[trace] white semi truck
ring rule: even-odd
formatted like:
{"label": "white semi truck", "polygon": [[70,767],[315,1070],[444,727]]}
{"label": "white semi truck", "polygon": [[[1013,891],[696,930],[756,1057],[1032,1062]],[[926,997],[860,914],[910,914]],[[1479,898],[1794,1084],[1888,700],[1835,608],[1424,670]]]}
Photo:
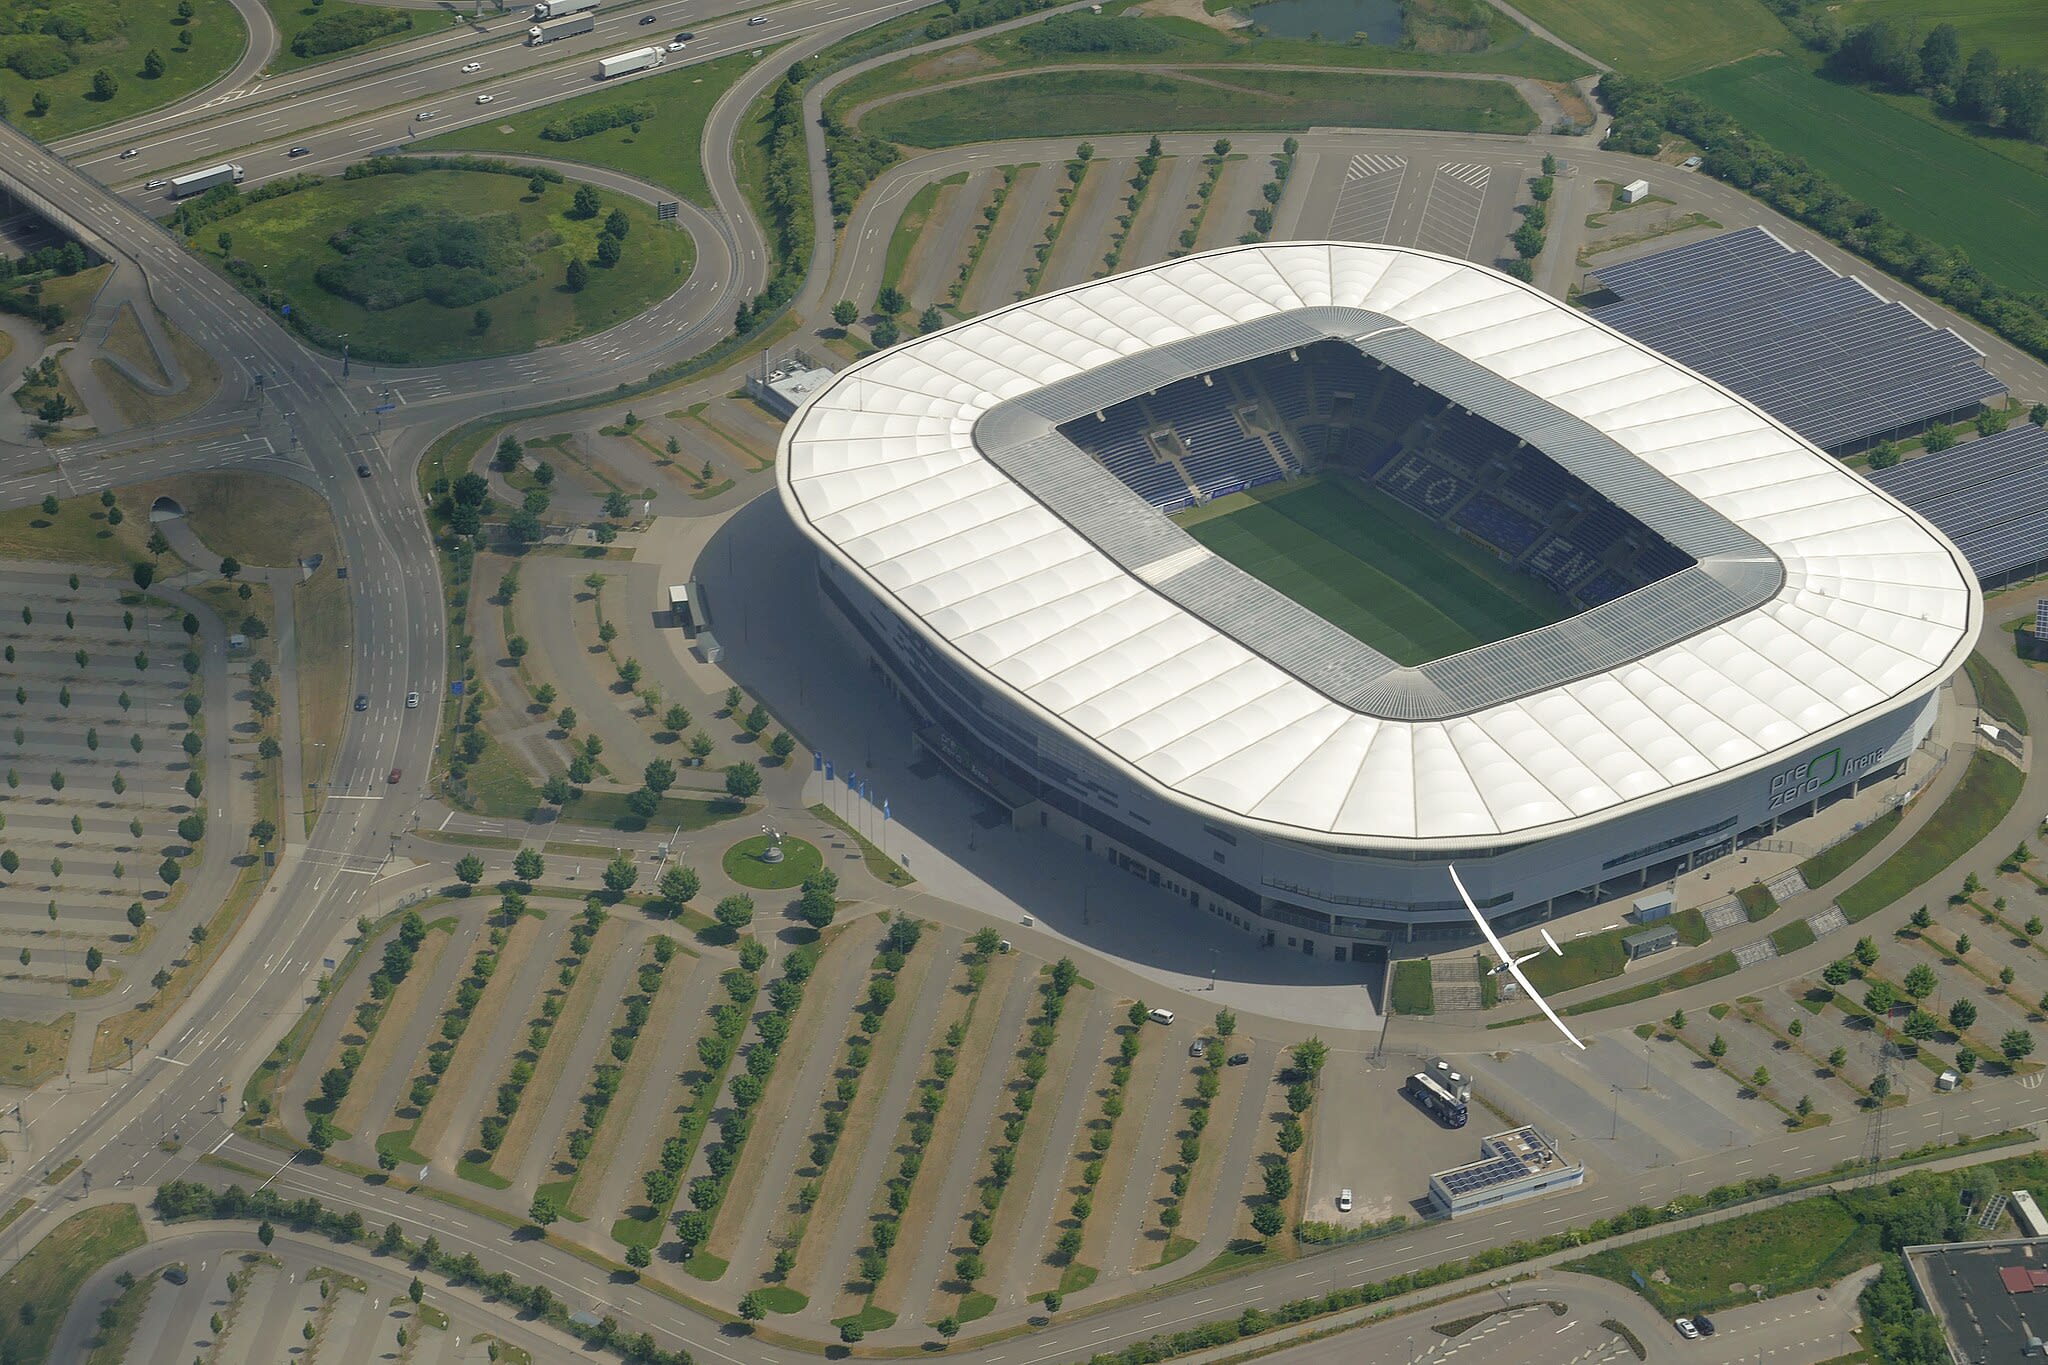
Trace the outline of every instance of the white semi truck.
{"label": "white semi truck", "polygon": [[598,75],[601,80],[657,67],[665,63],[667,54],[664,48],[657,46],[650,46],[617,54],[600,60]]}
{"label": "white semi truck", "polygon": [[534,9],[533,18],[537,21],[597,9],[600,0],[539,0]]}
{"label": "white semi truck", "polygon": [[539,46],[552,41],[591,32],[594,27],[594,14],[584,13],[545,21],[530,28],[528,42],[529,46]]}
{"label": "white semi truck", "polygon": [[221,185],[242,183],[245,171],[241,165],[233,163],[222,163],[173,178],[170,183],[170,197],[177,198],[197,194]]}

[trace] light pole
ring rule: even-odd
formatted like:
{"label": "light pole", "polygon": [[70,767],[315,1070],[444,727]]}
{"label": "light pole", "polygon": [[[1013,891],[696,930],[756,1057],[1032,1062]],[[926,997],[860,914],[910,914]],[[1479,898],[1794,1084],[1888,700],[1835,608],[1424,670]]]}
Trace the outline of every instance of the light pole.
{"label": "light pole", "polygon": [[337,339],[341,340],[343,349],[343,361],[342,378],[346,379],[350,374],[348,334],[339,334]]}
{"label": "light pole", "polygon": [[1610,1084],[1613,1100],[1613,1108],[1611,1114],[1611,1122],[1610,1141],[1618,1140],[1618,1105],[1621,1088],[1617,1085]]}

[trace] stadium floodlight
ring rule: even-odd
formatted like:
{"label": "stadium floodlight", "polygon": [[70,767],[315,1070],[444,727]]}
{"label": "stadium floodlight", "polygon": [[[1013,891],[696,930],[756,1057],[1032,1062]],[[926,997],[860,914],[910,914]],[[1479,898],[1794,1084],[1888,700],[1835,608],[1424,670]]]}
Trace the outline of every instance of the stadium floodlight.
{"label": "stadium floodlight", "polygon": [[[1518,958],[1508,952],[1475,904],[1453,865],[1446,864],[1447,870],[1465,906],[1490,946],[1501,960],[1502,965],[1568,1041],[1583,1051],[1586,1047],[1535,989],[1521,969],[1522,963],[1541,954],[1542,949]],[[1550,950],[1562,956],[1562,951],[1546,931],[1541,931]]]}

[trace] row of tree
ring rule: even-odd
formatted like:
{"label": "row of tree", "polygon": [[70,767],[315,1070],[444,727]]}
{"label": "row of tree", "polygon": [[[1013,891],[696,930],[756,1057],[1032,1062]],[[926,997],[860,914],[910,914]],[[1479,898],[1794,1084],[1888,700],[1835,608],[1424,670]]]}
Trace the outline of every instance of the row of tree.
{"label": "row of tree", "polygon": [[2032,66],[2002,67],[1999,54],[1990,46],[1980,46],[1965,59],[1959,29],[1952,23],[1938,23],[1922,37],[1912,26],[1880,18],[1850,30],[1828,60],[1829,72],[1848,80],[1880,86],[1893,92],[1926,95],[1943,114],[2029,141],[2048,141],[2048,74]]}

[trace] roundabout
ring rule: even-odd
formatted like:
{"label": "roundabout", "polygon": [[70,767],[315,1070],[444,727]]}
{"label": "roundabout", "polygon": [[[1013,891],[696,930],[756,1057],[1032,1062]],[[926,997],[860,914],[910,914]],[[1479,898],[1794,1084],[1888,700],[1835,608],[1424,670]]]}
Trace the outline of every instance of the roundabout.
{"label": "roundabout", "polygon": [[789,836],[764,833],[734,844],[723,855],[722,866],[726,875],[742,885],[759,890],[794,889],[823,867],[822,855],[812,843]]}

